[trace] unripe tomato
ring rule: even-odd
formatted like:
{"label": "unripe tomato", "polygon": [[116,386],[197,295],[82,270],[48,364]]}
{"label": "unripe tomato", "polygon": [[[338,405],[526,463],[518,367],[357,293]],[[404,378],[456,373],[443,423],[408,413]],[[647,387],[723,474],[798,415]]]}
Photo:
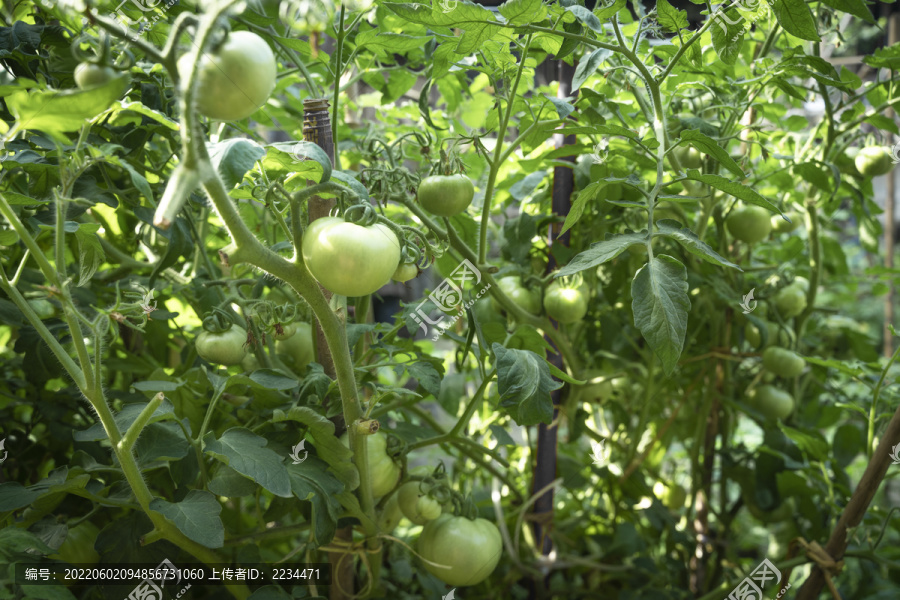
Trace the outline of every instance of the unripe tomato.
{"label": "unripe tomato", "polygon": [[[777,324],[771,321],[765,321],[767,332],[767,342],[766,347],[777,345],[783,346],[790,343],[790,337],[785,330],[781,329]],[[761,335],[759,331],[753,323],[748,322],[744,331],[747,342],[754,348],[759,348],[761,341]]]}
{"label": "unripe tomato", "polygon": [[276,340],[286,340],[294,336],[297,330],[297,325],[294,323],[289,323],[287,324],[280,324],[281,332],[279,333],[276,327],[273,333],[273,338]]}
{"label": "unripe tomato", "polygon": [[400,508],[397,491],[389,497],[384,506],[376,521],[379,530],[383,533],[389,533],[393,531],[402,518],[403,514]]}
{"label": "unripe tomato", "polygon": [[683,487],[674,484],[666,485],[659,481],[654,484],[653,490],[655,494],[668,509],[675,511],[683,509],[687,498],[687,494]]}
{"label": "unripe tomato", "polygon": [[803,312],[807,306],[807,296],[801,285],[793,283],[778,291],[774,299],[774,303],[781,316],[785,319],[791,318],[796,316]]}
{"label": "unripe tomato", "polygon": [[98,527],[89,521],[83,521],[73,528],[68,529],[67,536],[55,555],[50,555],[50,558],[64,561],[70,564],[96,565],[99,561],[100,557],[94,546],[95,542],[100,531]]}
{"label": "unripe tomato", "polygon": [[434,175],[424,178],[419,185],[417,196],[420,203],[430,213],[444,217],[450,217],[464,212],[472,202],[474,195],[474,187],[470,179],[461,173],[452,175]]}
{"label": "unripe tomato", "polygon": [[424,559],[451,568],[447,569],[423,563],[424,568],[442,581],[453,586],[468,586],[475,585],[485,580],[495,569],[501,557],[502,551],[502,540],[497,526],[491,522],[480,518],[473,520],[445,513],[425,525],[417,543],[417,550]]}
{"label": "unripe tomato", "polygon": [[398,266],[391,278],[392,279],[397,282],[406,282],[418,276],[419,270],[415,263],[403,263]]}
{"label": "unripe tomato", "polygon": [[203,331],[196,338],[195,345],[198,355],[208,362],[225,366],[240,365],[247,353],[247,332],[240,326],[234,325],[226,331],[218,333]]}
{"label": "unripe tomato", "polygon": [[[521,278],[517,276],[508,276],[501,278],[498,282],[498,286],[514,303],[527,312],[536,315],[541,313],[541,301],[539,292],[526,289],[522,286]],[[491,301],[493,308],[499,312],[503,312],[502,306],[492,297]]]}
{"label": "unripe tomato", "polygon": [[252,353],[248,352],[246,357],[241,361],[241,366],[244,371],[248,373],[252,372],[260,368],[261,366],[256,356]]}
{"label": "unripe tomato", "polygon": [[[373,497],[378,498],[383,497],[395,487],[401,475],[401,467],[386,453],[387,441],[384,434],[378,432],[374,434],[365,436],[367,443],[367,452],[368,474],[372,487]],[[349,435],[345,432],[339,440],[349,448]]]}
{"label": "unripe tomato", "polygon": [[884,175],[893,170],[894,165],[890,151],[888,148],[881,146],[870,146],[861,149],[857,155],[854,162],[861,175],[868,178]]}
{"label": "unripe tomato", "polygon": [[308,269],[320,284],[334,293],[350,297],[364,296],[373,293],[388,283],[395,272],[400,261],[400,243],[392,230],[385,225],[378,223],[369,227],[364,227],[337,217],[323,217],[312,222],[303,236],[301,246],[303,258]]}
{"label": "unripe tomato", "polygon": [[74,72],[74,79],[78,88],[84,89],[102,85],[115,78],[118,74],[116,70],[108,66],[102,66],[88,62],[79,63]]}
{"label": "unripe tomato", "polygon": [[752,405],[768,419],[783,419],[788,417],[794,410],[794,398],[788,393],[771,385],[766,384],[756,387],[751,394],[750,399]]}
{"label": "unripe tomato", "polygon": [[275,346],[276,353],[286,365],[291,366],[297,373],[302,373],[307,365],[314,360],[314,345],[312,327],[309,323],[300,322],[295,324],[295,333],[291,337],[282,340],[276,341]]}
{"label": "unripe tomato", "polygon": [[783,348],[775,347],[769,347],[763,353],[762,358],[764,367],[769,371],[779,376],[788,378],[797,376],[802,372],[805,366],[805,361],[802,357],[791,351]]}
{"label": "unripe tomato", "polygon": [[736,239],[749,244],[758,242],[766,238],[772,230],[769,212],[759,206],[749,205],[733,211],[726,220],[726,225],[729,231]]}
{"label": "unripe tomato", "polygon": [[398,491],[398,497],[400,508],[404,516],[415,524],[422,525],[441,516],[441,504],[436,500],[428,496],[425,484],[417,480],[412,480],[402,485]]}
{"label": "unripe tomato", "polygon": [[568,324],[577,322],[583,319],[587,312],[587,299],[581,289],[570,287],[564,287],[556,281],[548,286],[545,291],[543,304],[548,315],[560,323]]}
{"label": "unripe tomato", "polygon": [[41,320],[45,320],[54,317],[56,313],[56,307],[48,300],[41,298],[27,301],[30,306]]}
{"label": "unripe tomato", "polygon": [[[233,31],[215,53],[204,54],[200,59],[196,92],[196,107],[199,112],[211,119],[226,121],[239,120],[248,117],[265,104],[275,87],[276,71],[275,57],[265,40],[257,34],[246,31]],[[183,82],[187,82],[190,69],[190,54],[185,54],[178,62],[178,70]]]}
{"label": "unripe tomato", "polygon": [[698,169],[702,166],[703,160],[703,154],[695,148],[691,146],[680,145],[675,147],[672,151],[684,169]]}
{"label": "unripe tomato", "polygon": [[794,231],[799,225],[802,217],[797,211],[790,211],[784,214],[791,220],[789,224],[781,215],[772,215],[770,219],[773,231],[777,233],[788,233]]}

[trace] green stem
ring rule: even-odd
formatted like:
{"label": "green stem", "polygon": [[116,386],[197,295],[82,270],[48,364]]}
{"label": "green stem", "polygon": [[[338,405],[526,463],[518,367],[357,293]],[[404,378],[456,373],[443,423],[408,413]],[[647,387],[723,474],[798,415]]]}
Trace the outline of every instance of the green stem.
{"label": "green stem", "polygon": [[138,438],[140,434],[164,399],[164,395],[161,391],[151,399],[128,429],[125,434],[118,442],[117,446],[118,452],[130,452]]}
{"label": "green stem", "polygon": [[517,69],[512,87],[508,90],[506,110],[502,117],[494,151],[494,157],[489,166],[489,175],[484,197],[480,227],[478,253],[478,264],[486,263],[487,245],[487,230],[490,217],[493,193],[501,162],[503,143],[514,107],[518,88],[531,43],[533,34],[529,33],[527,37]]}

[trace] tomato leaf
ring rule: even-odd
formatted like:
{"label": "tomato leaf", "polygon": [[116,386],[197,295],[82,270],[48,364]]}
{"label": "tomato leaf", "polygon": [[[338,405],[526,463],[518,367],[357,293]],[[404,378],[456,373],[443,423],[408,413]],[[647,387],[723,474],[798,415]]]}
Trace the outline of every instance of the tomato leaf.
{"label": "tomato leaf", "polygon": [[694,180],[707,184],[719,190],[727,193],[748,203],[756,205],[777,213],[783,216],[782,211],[769,201],[751,188],[717,175],[705,174],[700,174],[699,170],[692,169],[687,171],[688,178]]}
{"label": "tomato leaf", "polygon": [[265,156],[266,150],[251,140],[239,138],[233,138],[222,142],[206,144],[209,152],[211,163],[219,174],[226,189],[231,190],[242,181],[245,174],[252,169],[257,161]]}
{"label": "tomato leaf", "polygon": [[668,219],[662,219],[656,222],[660,233],[654,235],[661,235],[675,240],[690,253],[695,255],[710,263],[732,268],[742,271],[739,266],[729,261],[717,253],[708,245],[704,242],[692,231],[674,220]]}
{"label": "tomato leaf", "polygon": [[688,27],[688,22],[686,10],[675,9],[667,0],[658,0],[657,5],[657,18],[664,31],[674,32]]}
{"label": "tomato leaf", "polygon": [[724,63],[728,65],[734,65],[741,50],[745,30],[743,18],[735,8],[730,8],[726,10],[719,10],[712,15],[711,20],[715,20],[715,26],[710,28],[713,47]]}
{"label": "tomato leaf", "polygon": [[615,235],[608,234],[604,241],[592,243],[589,249],[578,254],[564,267],[555,275],[556,278],[575,274],[586,269],[598,266],[616,257],[632,245],[639,244],[645,244],[647,240],[647,229],[639,233],[632,232]]}
{"label": "tomato leaf", "polygon": [[220,464],[212,480],[209,481],[207,488],[216,495],[231,498],[243,497],[253,494],[258,489],[256,483],[252,480],[238,473],[226,465]]}
{"label": "tomato leaf", "polygon": [[256,435],[246,428],[235,427],[228,430],[217,440],[211,431],[204,438],[204,452],[231,467],[238,472],[252,479],[277,496],[290,497],[290,491],[282,458],[266,447],[266,439]]}
{"label": "tomato leaf", "polygon": [[520,425],[527,426],[540,423],[551,424],[553,411],[550,392],[560,388],[563,384],[552,379],[546,361],[536,353],[526,350],[510,350],[495,342],[492,347],[496,358],[500,399],[500,407],[509,411],[513,419]]}
{"label": "tomato leaf", "polygon": [[618,13],[621,9],[625,7],[627,3],[626,0],[614,0],[613,4],[596,10],[594,14],[602,21],[606,20]]}
{"label": "tomato leaf", "polygon": [[76,285],[80,287],[90,282],[94,274],[105,260],[105,255],[100,242],[100,238],[97,233],[100,228],[100,224],[92,223],[81,223],[75,233],[78,251],[79,277]]}
{"label": "tomato leaf", "polygon": [[287,466],[287,472],[291,490],[296,498],[302,501],[308,501],[312,503],[315,517],[314,526],[314,537],[318,545],[326,544],[332,540],[341,511],[341,505],[337,498],[338,494],[344,491],[344,486],[333,474],[326,470],[327,466],[324,462],[313,456],[310,456],[300,464],[292,464]]}
{"label": "tomato leaf", "polygon": [[685,130],[680,133],[680,138],[688,142],[698,150],[703,153],[710,155],[724,167],[739,177],[743,177],[744,173],[738,165],[724,149],[713,139],[697,130]]}
{"label": "tomato leaf", "polygon": [[190,539],[209,548],[221,548],[224,543],[224,527],[219,516],[222,510],[222,506],[210,492],[199,490],[190,490],[187,495],[181,502],[171,503],[160,498],[153,499],[150,503],[150,508],[166,517],[183,533]]}
{"label": "tomato leaf", "polygon": [[352,451],[341,443],[335,435],[335,424],[309,407],[295,406],[285,413],[279,409],[274,410],[271,421],[275,423],[287,421],[295,421],[308,426],[308,435],[312,437],[312,444],[319,458],[327,462],[338,478],[348,489],[354,489],[359,486],[359,474],[356,466],[351,463]]}
{"label": "tomato leaf", "polygon": [[601,22],[595,14],[583,6],[577,5],[566,7],[566,10],[575,16],[578,21],[596,33],[606,35]]}
{"label": "tomato leaf", "polygon": [[500,14],[504,16],[510,24],[525,25],[543,20],[547,14],[546,8],[542,4],[541,0],[509,0],[498,7]]}
{"label": "tomato leaf", "polygon": [[817,32],[815,19],[804,0],[773,0],[771,6],[778,22],[788,33],[805,40],[812,41],[822,41]]}
{"label": "tomato leaf", "polygon": [[682,352],[687,325],[688,314],[691,304],[688,294],[687,271],[683,264],[674,258],[666,255],[656,255],[638,271],[632,283],[632,306],[635,324],[661,361],[666,375],[672,373]]}

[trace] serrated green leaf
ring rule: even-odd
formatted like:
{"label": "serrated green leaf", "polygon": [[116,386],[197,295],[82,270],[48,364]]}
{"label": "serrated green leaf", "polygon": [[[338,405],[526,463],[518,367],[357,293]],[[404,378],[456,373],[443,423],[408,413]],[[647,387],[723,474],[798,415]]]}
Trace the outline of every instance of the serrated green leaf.
{"label": "serrated green leaf", "polygon": [[223,508],[211,493],[201,490],[191,490],[181,502],[171,503],[160,498],[153,499],[150,504],[150,509],[160,513],[168,519],[188,538],[202,545],[213,549],[222,547],[224,543],[224,527],[219,515]]}
{"label": "serrated green leaf", "polygon": [[95,223],[81,223],[75,233],[78,250],[79,277],[76,285],[80,287],[89,282],[97,270],[103,263],[105,259],[105,254],[100,243],[100,239],[96,232],[100,229],[100,225]]}
{"label": "serrated green leaf", "polygon": [[637,272],[632,283],[632,307],[635,324],[661,361],[666,375],[671,374],[677,364],[682,352],[687,326],[688,314],[691,304],[688,294],[687,271],[683,264],[676,259],[666,255],[656,255]]}
{"label": "serrated green leaf", "polygon": [[256,435],[247,429],[238,427],[227,430],[218,440],[211,431],[204,437],[204,452],[212,456],[242,474],[250,478],[275,495],[288,498],[291,494],[283,458],[266,447],[266,439]]}
{"label": "serrated green leaf", "polygon": [[560,388],[563,384],[552,379],[546,360],[529,350],[508,349],[495,342],[492,347],[495,354],[500,398],[500,407],[506,409],[519,425],[528,426],[540,423],[551,424],[553,410],[550,392]]}
{"label": "serrated green leaf", "polygon": [[596,10],[594,13],[600,21],[604,21],[610,18],[614,15],[618,13],[621,9],[625,7],[627,3],[626,0],[615,0],[612,5]]}
{"label": "serrated green leaf", "polygon": [[597,48],[584,59],[579,62],[574,73],[571,88],[572,92],[578,90],[587,79],[592,76],[598,67],[612,55],[612,51],[602,48]]}
{"label": "serrated green leaf", "polygon": [[705,174],[701,174],[698,170],[692,169],[687,172],[688,178],[707,184],[719,190],[727,193],[748,203],[753,204],[783,215],[780,209],[756,192],[751,188],[717,175]]}
{"label": "serrated green leaf", "polygon": [[583,6],[576,5],[566,7],[566,10],[575,16],[578,21],[596,33],[604,34],[602,23],[591,11]]}
{"label": "serrated green leaf", "polygon": [[276,409],[273,413],[272,422],[295,421],[306,425],[314,447],[318,456],[325,461],[334,471],[341,482],[349,489],[354,489],[359,486],[359,474],[357,468],[351,461],[352,451],[341,443],[335,435],[335,427],[333,423],[320,414],[308,407],[295,406],[286,412]]}
{"label": "serrated green leaf", "polygon": [[332,540],[336,529],[336,524],[341,512],[341,505],[337,498],[338,494],[344,491],[344,485],[330,472],[326,470],[327,465],[315,457],[311,457],[299,464],[292,464],[287,467],[290,488],[294,496],[300,500],[311,502],[314,510],[314,538],[318,545],[326,544]]}
{"label": "serrated green leaf", "polygon": [[709,18],[715,22],[710,30],[713,47],[724,63],[728,65],[734,65],[741,50],[745,30],[743,18],[735,7],[717,11]]}
{"label": "serrated green leaf", "polygon": [[724,167],[739,177],[743,177],[744,173],[739,166],[715,140],[709,137],[698,130],[689,130],[681,131],[680,138],[688,142],[701,152],[710,155]]}
{"label": "serrated green leaf", "polygon": [[616,257],[633,244],[645,244],[647,240],[647,230],[640,233],[627,233],[615,235],[607,234],[607,238],[603,241],[594,243],[586,250],[577,255],[564,267],[554,277],[561,277],[575,274],[586,269],[598,266]]}
{"label": "serrated green leaf", "polygon": [[697,237],[696,234],[676,221],[668,219],[660,219],[656,224],[659,230],[659,235],[665,236],[675,240],[690,253],[695,255],[710,263],[732,268],[742,271],[739,266],[729,261],[717,253],[709,246]]}
{"label": "serrated green leaf", "polygon": [[547,11],[540,0],[509,0],[498,7],[500,14],[504,16],[509,23],[517,25],[525,25],[543,20],[547,16]]}
{"label": "serrated green leaf", "polygon": [[657,20],[664,31],[675,32],[688,27],[688,22],[686,10],[675,9],[667,0],[657,0]]}
{"label": "serrated green leaf", "polygon": [[586,205],[596,199],[597,195],[606,187],[606,182],[593,182],[578,193],[571,207],[559,235],[561,235],[567,231],[578,222],[582,215]]}
{"label": "serrated green leaf", "polygon": [[207,144],[212,166],[217,170],[226,188],[231,190],[242,181],[245,174],[253,168],[256,162],[266,154],[265,150],[255,142],[241,138],[233,138],[223,142]]}
{"label": "serrated green leaf", "polygon": [[789,33],[801,39],[818,42],[822,40],[817,32],[816,23],[811,11],[804,0],[772,0],[771,7],[780,25]]}
{"label": "serrated green leaf", "polygon": [[240,474],[226,465],[220,464],[213,478],[207,486],[210,491],[218,496],[229,497],[242,497],[250,495],[254,493],[258,486],[254,481]]}

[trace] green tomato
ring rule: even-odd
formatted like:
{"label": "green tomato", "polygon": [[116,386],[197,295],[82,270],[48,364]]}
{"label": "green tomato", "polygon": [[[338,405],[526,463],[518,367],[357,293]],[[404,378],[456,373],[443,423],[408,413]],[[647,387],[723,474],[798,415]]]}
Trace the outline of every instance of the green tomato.
{"label": "green tomato", "polygon": [[282,331],[279,333],[277,327],[273,333],[273,338],[276,340],[285,340],[290,338],[295,335],[298,326],[294,323],[289,323],[285,325],[280,325]]}
{"label": "green tomato", "polygon": [[787,319],[797,316],[804,311],[807,306],[807,296],[801,285],[793,283],[778,291],[774,298],[774,304],[782,318]]}
{"label": "green tomato", "polygon": [[771,385],[765,384],[754,389],[750,396],[751,404],[768,419],[785,419],[793,412],[795,403],[793,397],[788,393]]}
{"label": "green tomato", "polygon": [[78,88],[83,89],[90,88],[103,85],[118,76],[118,72],[111,67],[98,65],[93,63],[85,62],[79,63],[74,72],[74,79]]}
{"label": "green tomato", "polygon": [[399,523],[403,516],[398,499],[398,493],[394,492],[388,499],[382,509],[376,521],[379,531],[383,533],[391,533]]}
{"label": "green tomato", "polygon": [[750,244],[758,242],[766,238],[772,230],[769,212],[763,208],[754,205],[750,205],[734,210],[726,220],[726,226],[734,238],[743,242]]}
{"label": "green tomato", "polygon": [[435,499],[428,496],[424,483],[414,480],[402,485],[398,491],[398,496],[400,508],[404,516],[415,524],[422,525],[441,516],[441,505]]}
{"label": "green tomato", "polygon": [[543,304],[548,315],[560,323],[568,324],[577,322],[583,319],[587,312],[588,305],[586,296],[580,289],[571,287],[563,287],[555,281],[545,289]]}
{"label": "green tomato", "polygon": [[56,308],[49,300],[43,299],[36,299],[32,300],[28,300],[28,303],[41,320],[45,320],[54,317],[56,313]]}
{"label": "green tomato", "polygon": [[[373,497],[378,498],[383,497],[395,487],[401,475],[401,468],[386,452],[387,440],[384,434],[378,432],[374,434],[365,436],[367,443],[367,452],[368,474],[372,487]],[[345,432],[339,440],[349,448],[349,435]]]}
{"label": "green tomato", "polygon": [[302,253],[306,266],[319,283],[333,293],[351,297],[364,296],[373,293],[388,283],[395,272],[400,261],[400,245],[394,231],[380,223],[367,227],[348,222],[338,217],[324,217],[313,221],[303,235],[302,244]]}
{"label": "green tomato", "polygon": [[424,562],[424,568],[442,581],[453,586],[468,586],[475,585],[487,579],[497,566],[502,554],[502,541],[498,528],[492,522],[480,518],[473,520],[445,513],[425,525],[417,542],[417,549],[422,558],[450,569],[436,567]]}
{"label": "green tomato", "polygon": [[[775,323],[770,321],[765,321],[767,332],[767,342],[766,347],[777,345],[786,345],[790,343],[790,338],[788,334]],[[744,329],[746,339],[752,348],[759,348],[761,343],[761,335],[754,323],[748,322]]]}
{"label": "green tomato", "polygon": [[804,359],[797,354],[787,349],[776,347],[769,347],[763,353],[762,358],[764,367],[769,371],[781,377],[790,378],[799,375],[803,370],[806,364]]}
{"label": "green tomato", "polygon": [[799,225],[802,217],[797,211],[790,211],[784,214],[790,219],[790,223],[785,220],[781,215],[772,215],[770,219],[772,230],[777,233],[788,233],[794,231]]}
{"label": "green tomato", "polygon": [[397,282],[406,282],[418,276],[419,272],[418,266],[414,263],[403,263],[398,266],[391,278],[392,279]]}
{"label": "green tomato", "polygon": [[465,211],[472,202],[474,195],[474,186],[470,179],[461,173],[452,175],[434,175],[424,178],[420,183],[417,194],[419,202],[430,213],[444,217],[452,217]]}
{"label": "green tomato", "polygon": [[94,546],[95,542],[100,531],[98,527],[89,521],[83,521],[73,528],[68,529],[67,535],[63,543],[55,554],[48,557],[63,561],[70,564],[96,565],[99,561],[100,557]]}
{"label": "green tomato", "polygon": [[[518,306],[527,312],[536,315],[541,313],[541,298],[538,292],[526,289],[522,285],[521,278],[517,276],[505,276],[498,281],[498,287]],[[493,308],[499,312],[504,312],[502,307],[492,296],[491,301]]]}
{"label": "green tomato", "polygon": [[656,482],[653,489],[655,494],[667,508],[673,511],[677,511],[683,509],[687,499],[687,493],[682,487],[674,485],[667,485],[661,482]]}
{"label": "green tomato", "polygon": [[870,146],[861,149],[855,159],[854,164],[862,176],[868,178],[884,175],[892,171],[894,166],[889,148],[881,146]]}
{"label": "green tomato", "polygon": [[247,354],[247,332],[241,326],[233,325],[227,331],[216,333],[205,331],[201,332],[196,338],[195,345],[198,355],[203,359],[210,363],[226,366],[240,365]]}
{"label": "green tomato", "polygon": [[[222,45],[215,52],[203,54],[198,65],[198,81],[196,87],[196,107],[199,112],[211,119],[226,121],[241,120],[251,115],[264,105],[274,90],[276,77],[276,62],[273,52],[263,38],[254,33],[246,31],[232,31]],[[189,80],[191,54],[185,54],[178,62],[178,69],[183,83]]]}
{"label": "green tomato", "polygon": [[692,146],[678,145],[671,151],[679,161],[683,169],[700,169],[703,163],[703,154],[698,150]]}
{"label": "green tomato", "polygon": [[245,358],[241,362],[241,366],[244,371],[248,373],[252,372],[260,368],[261,366],[256,356],[252,353],[248,352]]}
{"label": "green tomato", "polygon": [[295,333],[291,337],[281,340],[275,342],[275,351],[284,363],[292,368],[298,373],[302,373],[307,365],[314,360],[314,347],[312,324],[301,322],[295,324]]}

